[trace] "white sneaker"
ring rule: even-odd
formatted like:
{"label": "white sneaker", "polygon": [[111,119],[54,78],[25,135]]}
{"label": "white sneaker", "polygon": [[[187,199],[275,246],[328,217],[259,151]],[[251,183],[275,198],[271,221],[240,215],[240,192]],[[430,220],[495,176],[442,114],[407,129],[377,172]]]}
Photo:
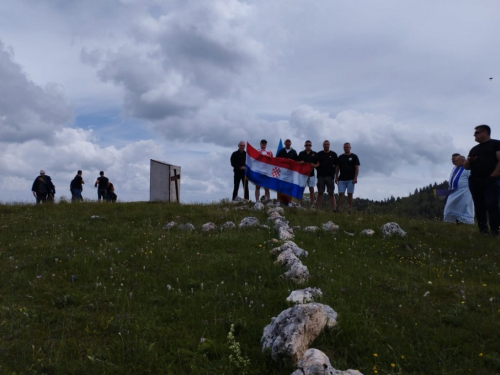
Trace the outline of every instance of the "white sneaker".
{"label": "white sneaker", "polygon": [[280,202],[276,202],[276,207],[280,207]]}
{"label": "white sneaker", "polygon": [[292,207],[293,206],[292,203],[288,203],[287,205],[288,207]]}
{"label": "white sneaker", "polygon": [[315,204],[311,205],[310,209],[311,207],[311,210],[315,210],[315,205],[313,205]]}

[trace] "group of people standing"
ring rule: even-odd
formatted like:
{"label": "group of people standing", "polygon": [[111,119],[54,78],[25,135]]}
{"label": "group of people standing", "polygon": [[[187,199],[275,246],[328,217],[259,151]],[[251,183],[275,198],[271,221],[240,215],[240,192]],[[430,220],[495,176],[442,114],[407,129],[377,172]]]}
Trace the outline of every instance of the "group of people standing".
{"label": "group of people standing", "polygon": [[[40,170],[40,175],[35,180],[32,186],[32,192],[38,204],[48,201],[53,201],[56,193],[54,184],[53,184],[50,176],[46,175],[44,170]],[[98,196],[98,200],[116,202],[117,196],[113,185],[108,178],[104,176],[104,172],[102,170],[99,176],[96,180],[94,185],[97,189]],[[82,176],[82,170],[78,170],[76,175],[70,183],[70,190],[72,197],[72,201],[83,201],[82,193],[85,182]]]}
{"label": "group of people standing", "polygon": [[[298,153],[291,147],[291,139],[286,139],[283,147],[275,157],[290,159],[302,163],[308,163],[313,167],[307,180],[306,185],[309,189],[311,204],[311,209],[322,207],[322,201],[325,189],[329,195],[332,211],[342,211],[346,191],[347,193],[348,213],[352,210],[353,196],[358,177],[360,163],[358,156],[351,152],[351,143],[343,143],[344,153],[339,156],[334,151],[330,150],[330,143],[327,139],[323,143],[323,150],[316,152],[312,150],[312,142],[308,139],[304,145],[305,149]],[[230,160],[234,173],[234,186],[232,200],[237,197],[240,184],[243,183],[244,189],[244,199],[249,199],[248,181],[245,177],[245,167],[246,159],[245,142],[239,141],[238,150],[232,153]],[[267,149],[267,142],[264,138],[260,143],[260,154],[273,158],[273,153]],[[291,206],[291,197],[278,192],[278,201]],[[260,194],[260,186],[255,185],[255,200],[259,202]],[[334,194],[336,183],[338,187],[339,201],[337,206]],[[269,189],[265,188],[265,198],[270,199]],[[317,186],[318,193],[315,201],[315,186]],[[297,203],[301,205],[301,200]]]}

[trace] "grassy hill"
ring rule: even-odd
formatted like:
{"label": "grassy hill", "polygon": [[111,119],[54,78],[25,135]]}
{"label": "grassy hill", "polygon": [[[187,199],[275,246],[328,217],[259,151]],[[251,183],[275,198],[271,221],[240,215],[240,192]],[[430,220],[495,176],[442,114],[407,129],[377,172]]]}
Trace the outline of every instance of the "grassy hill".
{"label": "grassy hill", "polygon": [[[286,299],[292,290],[308,286],[318,287],[325,293],[321,301],[339,313],[338,328],[323,333],[312,345],[326,353],[336,369],[357,369],[365,374],[500,374],[500,300],[499,239],[478,235],[476,227],[384,214],[355,212],[351,215],[286,208],[286,217],[291,226],[320,225],[330,220],[341,226],[337,234],[297,232],[294,241],[310,254],[303,262],[309,269],[312,278],[306,285],[298,286],[279,277],[285,271],[274,264],[269,252],[274,245],[268,243],[275,235],[272,230],[252,229],[205,233],[200,230],[202,223],[213,222],[219,226],[229,220],[238,225],[244,216],[255,216],[265,224],[267,213],[235,209],[233,204],[189,205],[142,203],[102,204],[86,202],[80,204],[32,205],[0,205],[0,374],[291,374],[295,368],[287,362],[276,363],[259,348],[263,327],[288,306]],[[232,323],[243,355],[249,359],[251,365],[239,367],[228,359],[233,352],[227,338]],[[382,238],[379,228],[388,221],[396,221],[409,234],[404,238]],[[180,224],[191,223],[197,228],[195,233],[162,229],[171,220]],[[359,234],[362,229],[375,229],[374,237],[364,237]]]}

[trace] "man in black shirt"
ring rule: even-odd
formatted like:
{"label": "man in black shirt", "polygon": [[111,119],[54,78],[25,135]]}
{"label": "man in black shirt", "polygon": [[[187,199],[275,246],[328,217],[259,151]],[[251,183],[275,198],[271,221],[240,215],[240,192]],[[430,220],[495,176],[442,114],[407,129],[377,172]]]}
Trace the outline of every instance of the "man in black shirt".
{"label": "man in black shirt", "polygon": [[244,199],[249,200],[249,193],[248,182],[245,177],[246,163],[246,159],[245,142],[241,140],[238,145],[238,150],[232,153],[230,160],[233,168],[234,174],[234,186],[232,199],[234,200],[238,195],[238,193],[240,182],[242,182],[244,187]]}
{"label": "man in black shirt", "polygon": [[[317,159],[317,153],[312,150],[312,144],[310,140],[308,140],[304,143],[305,150],[300,152],[297,159],[299,163],[308,163],[312,165],[311,171],[306,184],[309,188],[311,207],[313,210],[315,207],[315,201],[314,188],[316,185],[315,168],[319,166],[319,163]],[[299,201],[299,205],[302,203]]]}
{"label": "man in black shirt", "polygon": [[46,175],[44,170],[40,170],[40,174],[34,181],[32,188],[32,193],[36,199],[36,203],[39,204],[48,200],[53,202],[55,193],[55,187],[52,182],[50,176]]}
{"label": "man in black shirt", "polygon": [[95,182],[95,187],[99,188],[98,189],[98,200],[101,201],[101,197],[104,201],[105,200],[107,195],[107,188],[109,183],[109,179],[108,178],[104,176],[104,172],[100,170],[100,175]]}
{"label": "man in black shirt", "polygon": [[71,182],[70,185],[70,189],[72,196],[72,201],[83,201],[82,193],[84,181],[82,177],[82,171],[78,169],[77,174]]}
{"label": "man in black shirt", "polygon": [[348,212],[350,215],[352,207],[354,188],[357,181],[360,163],[357,155],[352,153],[351,152],[351,147],[350,143],[344,143],[343,148],[345,153],[338,157],[338,159],[335,171],[335,181],[338,185],[339,199],[339,211],[343,210],[342,209],[346,189],[348,194]]}
{"label": "man in black shirt", "polygon": [[[469,181],[469,188],[474,202],[475,214],[480,232],[497,236],[500,224],[500,211],[499,207],[500,187],[500,141],[491,139],[491,128],[487,125],[480,125],[475,127],[474,137],[479,144],[471,149],[464,167],[471,170]],[[487,215],[489,219],[489,229],[488,231]]]}
{"label": "man in black shirt", "polygon": [[323,150],[317,153],[317,157],[319,164],[317,168],[318,185],[318,195],[316,203],[316,208],[321,209],[322,205],[322,199],[326,187],[329,196],[332,209],[334,212],[336,209],[336,204],[334,194],[334,182],[335,166],[337,162],[337,154],[330,150],[330,142],[326,139],[323,143]]}
{"label": "man in black shirt", "polygon": [[[295,161],[297,161],[298,156],[296,152],[292,147],[291,149],[291,141],[290,139],[286,139],[284,143],[285,147],[280,150],[277,154],[276,157],[294,160]],[[282,193],[278,191],[278,201],[286,205],[291,206],[292,204],[292,197]]]}

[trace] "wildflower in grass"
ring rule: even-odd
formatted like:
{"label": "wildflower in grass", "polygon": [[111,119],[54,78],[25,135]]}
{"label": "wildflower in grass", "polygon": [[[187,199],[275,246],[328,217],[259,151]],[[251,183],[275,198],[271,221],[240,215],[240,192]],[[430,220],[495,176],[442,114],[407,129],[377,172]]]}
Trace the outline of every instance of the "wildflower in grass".
{"label": "wildflower in grass", "polygon": [[227,337],[229,344],[229,348],[232,353],[229,357],[230,363],[240,370],[240,374],[246,374],[248,368],[250,364],[250,360],[246,357],[242,356],[239,342],[236,341],[234,337],[234,324],[231,324],[230,330]]}
{"label": "wildflower in grass", "polygon": [[391,363],[391,367],[394,368],[396,365],[393,363]]}
{"label": "wildflower in grass", "polygon": [[373,353],[374,358],[375,357],[378,357],[378,354],[377,353]]}
{"label": "wildflower in grass", "polygon": [[488,285],[484,283],[483,282],[482,286],[485,287]]}
{"label": "wildflower in grass", "polygon": [[478,354],[479,357],[482,357],[483,355],[482,351],[481,353]]}

